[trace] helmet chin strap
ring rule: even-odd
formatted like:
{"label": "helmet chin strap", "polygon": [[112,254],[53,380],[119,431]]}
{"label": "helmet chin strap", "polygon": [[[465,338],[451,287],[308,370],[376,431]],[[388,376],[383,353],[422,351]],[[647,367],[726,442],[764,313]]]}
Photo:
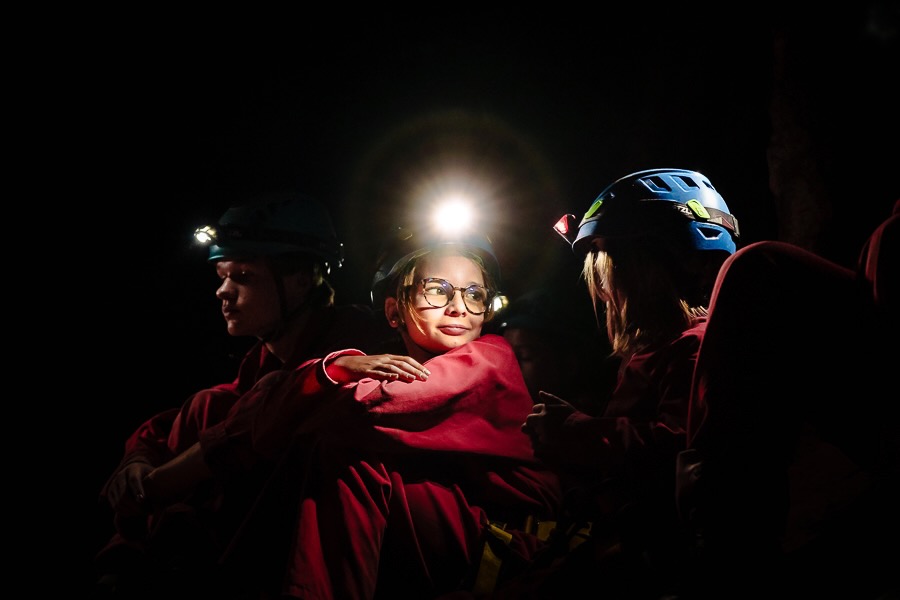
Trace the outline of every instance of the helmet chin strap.
{"label": "helmet chin strap", "polygon": [[[286,332],[290,323],[304,313],[311,303],[311,295],[309,295],[295,308],[289,312],[282,310],[282,316],[273,329],[269,332],[257,337],[265,343],[271,343],[279,340]],[[281,305],[284,306],[283,300]]]}
{"label": "helmet chin strap", "polygon": [[313,295],[312,288],[308,291],[302,302],[292,309],[288,308],[287,296],[284,284],[284,277],[276,275],[273,267],[271,270],[275,281],[279,302],[281,317],[273,329],[269,332],[258,337],[258,339],[265,343],[272,343],[277,341],[287,332],[289,323],[304,313],[312,301]]}

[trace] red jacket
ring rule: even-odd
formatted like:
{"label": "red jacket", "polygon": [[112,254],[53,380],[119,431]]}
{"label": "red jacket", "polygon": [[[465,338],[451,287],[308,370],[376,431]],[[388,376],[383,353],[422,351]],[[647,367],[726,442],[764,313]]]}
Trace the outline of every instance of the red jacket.
{"label": "red jacket", "polygon": [[[327,307],[316,309],[309,319],[309,324],[298,337],[291,359],[283,363],[260,342],[253,346],[243,358],[236,378],[231,383],[224,383],[191,395],[179,408],[174,407],[161,412],[144,422],[126,441],[124,454],[117,469],[100,491],[101,499],[105,497],[110,482],[118,471],[132,462],[141,461],[157,466],[170,460],[196,443],[205,429],[227,421],[235,408],[241,406],[241,400],[264,377],[284,369],[289,370],[314,356],[323,356],[333,350],[353,345],[373,349],[380,345],[390,330],[366,308],[353,305],[342,307]],[[252,469],[206,487],[188,501],[189,506],[223,514],[218,525],[212,526],[223,530],[208,533],[217,539],[217,545],[225,545],[231,530],[242,520],[269,474],[272,464],[259,462]],[[98,567],[103,570],[106,557],[115,555],[115,548],[125,542],[123,535],[131,543],[154,543],[146,538],[158,523],[160,515],[123,518],[113,515],[117,532],[97,557]],[[227,494],[223,482],[231,484]]]}
{"label": "red jacket", "polygon": [[[501,336],[489,334],[425,362],[431,373],[427,381],[387,382],[365,379],[353,385],[337,385],[326,376],[322,359],[310,360],[291,373],[272,374],[248,396],[244,414],[249,427],[234,427],[236,418],[204,434],[204,442],[222,454],[247,448],[247,431],[253,449],[263,457],[276,457],[301,446],[305,469],[296,476],[303,478],[294,543],[288,555],[286,592],[303,598],[374,597],[415,590],[420,598],[466,586],[465,578],[472,575],[484,543],[483,529],[488,520],[508,523],[511,528],[521,527],[529,515],[541,520],[553,520],[562,497],[557,476],[535,461],[529,439],[520,428],[533,405],[511,347]],[[239,465],[247,457],[226,459],[219,455],[217,465]]]}
{"label": "red jacket", "polygon": [[654,464],[667,472],[673,467],[676,454],[685,447],[688,410],[693,370],[706,327],[706,318],[700,318],[676,339],[644,350],[633,355],[621,364],[616,386],[606,407],[600,417],[592,417],[580,412],[575,413],[567,420],[568,462],[580,463],[579,456],[603,478],[619,475],[631,466],[641,469]]}
{"label": "red jacket", "polygon": [[[383,328],[378,327],[374,316],[367,310],[356,306],[319,308],[309,319],[309,326],[299,337],[291,359],[284,363],[270,353],[263,342],[256,343],[242,359],[237,376],[232,382],[220,384],[192,395],[180,407],[167,409],[149,418],[126,440],[123,457],[116,472],[123,466],[136,460],[143,460],[154,465],[159,465],[173,458],[197,442],[201,431],[210,426],[223,421],[239,399],[267,374],[283,369],[291,369],[311,358],[322,356],[333,350],[353,345],[362,345],[372,349],[382,342]],[[100,496],[105,495],[105,484]]]}

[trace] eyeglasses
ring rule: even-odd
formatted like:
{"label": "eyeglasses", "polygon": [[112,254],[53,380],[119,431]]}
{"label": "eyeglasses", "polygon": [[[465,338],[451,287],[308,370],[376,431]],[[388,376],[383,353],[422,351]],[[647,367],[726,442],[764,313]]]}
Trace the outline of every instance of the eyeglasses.
{"label": "eyeglasses", "polygon": [[466,287],[456,287],[446,280],[439,278],[425,278],[420,282],[423,287],[423,296],[429,305],[436,308],[446,307],[454,296],[456,291],[460,291],[464,303],[470,314],[480,315],[486,312],[491,300],[491,294],[485,287],[478,285],[470,285]]}

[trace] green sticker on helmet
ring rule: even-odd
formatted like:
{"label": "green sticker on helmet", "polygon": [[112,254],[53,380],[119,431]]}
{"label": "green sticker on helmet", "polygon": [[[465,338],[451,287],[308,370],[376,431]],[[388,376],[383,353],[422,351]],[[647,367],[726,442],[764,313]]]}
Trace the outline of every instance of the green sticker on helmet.
{"label": "green sticker on helmet", "polygon": [[686,202],[686,204],[696,216],[702,219],[709,219],[710,215],[703,205],[696,199],[691,199]]}
{"label": "green sticker on helmet", "polygon": [[590,218],[598,211],[601,206],[603,202],[603,197],[598,197],[593,203],[589,209],[583,217],[582,221],[586,220]]}

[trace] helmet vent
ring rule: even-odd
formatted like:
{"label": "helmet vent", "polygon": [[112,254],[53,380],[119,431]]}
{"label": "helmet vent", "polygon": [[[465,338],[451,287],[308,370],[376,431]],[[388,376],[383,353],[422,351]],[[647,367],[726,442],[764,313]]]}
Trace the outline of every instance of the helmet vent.
{"label": "helmet vent", "polygon": [[695,179],[685,176],[680,175],[676,175],[672,178],[682,185],[682,189],[687,190],[700,188],[694,180]]}
{"label": "helmet vent", "polygon": [[615,181],[602,191],[582,219],[574,236],[566,236],[567,242],[573,237],[572,250],[582,255],[597,245],[595,239],[602,245],[604,239],[638,237],[649,235],[657,236],[680,235],[683,225],[689,229],[689,242],[695,250],[721,250],[732,254],[735,250],[735,243],[739,236],[737,220],[729,211],[727,205],[708,179],[702,173],[680,169],[651,169],[633,173]]}
{"label": "helmet vent", "polygon": [[669,185],[660,177],[656,176],[652,176],[641,179],[641,180],[647,187],[656,192],[670,192],[672,191]]}
{"label": "helmet vent", "polygon": [[709,240],[714,240],[719,238],[724,234],[724,230],[719,228],[700,225],[695,229],[706,239]]}

